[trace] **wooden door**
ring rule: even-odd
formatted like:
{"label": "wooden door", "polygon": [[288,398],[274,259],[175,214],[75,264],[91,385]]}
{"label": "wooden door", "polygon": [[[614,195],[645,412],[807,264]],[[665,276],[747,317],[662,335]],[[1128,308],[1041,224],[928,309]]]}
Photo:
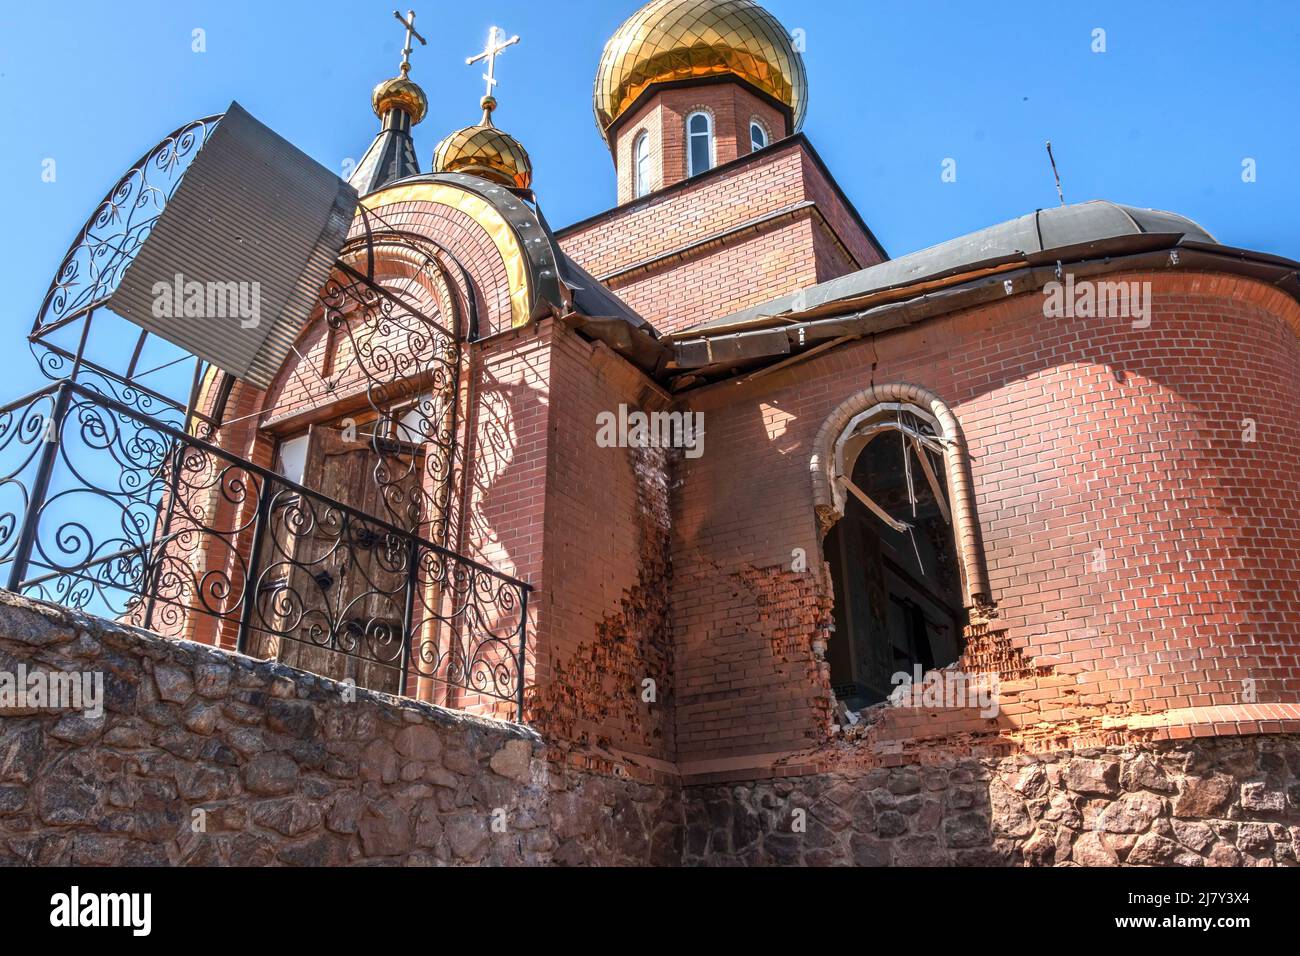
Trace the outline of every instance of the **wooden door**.
{"label": "wooden door", "polygon": [[[403,692],[400,683],[406,601],[407,539],[389,533],[379,526],[312,498],[280,494],[269,520],[268,556],[263,562],[269,632],[261,643],[261,655],[336,680],[352,679],[359,687],[395,694]],[[326,498],[404,529],[384,500],[417,495],[424,469],[419,447],[361,435],[351,438],[338,429],[314,425],[309,432],[303,484]]]}

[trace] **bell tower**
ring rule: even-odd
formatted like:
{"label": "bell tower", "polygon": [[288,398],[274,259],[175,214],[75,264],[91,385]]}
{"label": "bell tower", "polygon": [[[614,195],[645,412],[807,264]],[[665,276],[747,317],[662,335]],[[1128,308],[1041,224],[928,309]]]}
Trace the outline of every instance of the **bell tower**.
{"label": "bell tower", "polygon": [[752,0],[653,0],[624,23],[606,45],[595,82],[594,111],[599,128],[611,150],[617,168],[619,205],[630,202],[766,147],[799,131],[807,109],[808,87],[804,62],[785,30],[772,15]]}

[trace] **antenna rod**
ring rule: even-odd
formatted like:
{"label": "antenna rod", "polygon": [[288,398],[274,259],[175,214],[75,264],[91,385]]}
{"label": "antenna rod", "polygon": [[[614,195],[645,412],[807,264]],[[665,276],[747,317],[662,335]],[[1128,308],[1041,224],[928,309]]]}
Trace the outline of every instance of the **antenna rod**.
{"label": "antenna rod", "polygon": [[1055,179],[1056,186],[1062,207],[1065,203],[1060,177],[1054,157],[1051,141],[1047,141],[1046,146]]}

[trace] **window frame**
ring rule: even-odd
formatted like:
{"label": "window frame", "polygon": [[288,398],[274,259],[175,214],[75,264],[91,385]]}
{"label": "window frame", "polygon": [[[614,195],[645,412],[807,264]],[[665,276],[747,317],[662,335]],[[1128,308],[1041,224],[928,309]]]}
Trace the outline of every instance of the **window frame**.
{"label": "window frame", "polygon": [[[688,176],[693,177],[707,172],[716,167],[716,141],[713,115],[706,110],[698,109],[693,111],[687,116],[685,126],[687,145]],[[703,136],[707,138],[709,166],[705,169],[695,169],[695,160],[694,139],[698,136]],[[697,117],[705,119],[705,130],[701,133],[694,132],[692,128],[694,121]]]}
{"label": "window frame", "polygon": [[958,559],[962,568],[965,606],[982,616],[995,615],[997,602],[990,581],[975,498],[970,456],[961,427],[951,408],[935,393],[919,385],[896,382],[869,386],[846,399],[824,420],[818,432],[808,461],[812,483],[813,505],[822,539],[844,517],[848,489],[837,480],[843,473],[841,438],[857,429],[872,416],[872,408],[889,403],[915,406],[928,413],[941,427],[934,438],[943,448],[948,500],[958,541]]}
{"label": "window frame", "polygon": [[[751,152],[756,152],[766,148],[771,144],[771,134],[763,122],[756,117],[751,119],[749,126],[750,138]],[[755,145],[755,138],[754,133],[756,129],[760,133],[762,141],[761,145]]]}
{"label": "window frame", "polygon": [[635,199],[639,199],[649,195],[652,190],[650,179],[650,155],[649,130],[643,130],[634,138],[632,152],[633,176],[633,194]]}

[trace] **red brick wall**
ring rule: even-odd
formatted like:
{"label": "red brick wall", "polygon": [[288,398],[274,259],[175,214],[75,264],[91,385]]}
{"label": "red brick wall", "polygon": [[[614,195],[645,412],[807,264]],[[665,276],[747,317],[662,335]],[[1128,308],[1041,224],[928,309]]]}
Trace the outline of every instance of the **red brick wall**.
{"label": "red brick wall", "polygon": [[466,555],[503,573],[536,583],[541,571],[542,541],[542,508],[549,434],[547,425],[550,379],[551,328],[550,323],[510,332],[471,349],[471,408],[466,424],[473,439],[463,484],[464,520],[459,546]]}
{"label": "red brick wall", "polygon": [[817,238],[821,231],[808,212],[784,220],[742,240],[670,262],[657,269],[645,271],[624,284],[613,284],[621,298],[662,332],[687,329],[750,306],[763,304],[782,294],[818,283],[819,250],[826,248]]}
{"label": "red brick wall", "polygon": [[[733,758],[797,749],[823,731],[811,648],[817,614],[809,603],[824,590],[808,469],[811,440],[835,406],[870,383],[913,382],[934,390],[951,405],[966,433],[992,585],[1009,645],[1035,667],[1053,668],[1057,676],[1029,694],[1037,722],[1250,703],[1247,679],[1260,703],[1300,701],[1300,426],[1292,410],[1300,404],[1300,307],[1268,287],[1225,276],[1160,274],[1106,277],[1154,282],[1152,328],[1136,331],[1129,320],[1044,319],[1040,295],[1023,296],[856,343],[746,386],[720,385],[692,396],[689,405],[706,413],[706,454],[683,464],[674,514],[674,621],[679,673],[677,747],[684,772],[703,772]],[[780,655],[773,641],[772,616],[802,619],[810,635]],[[788,573],[793,548],[806,549],[813,571],[802,577]],[[1257,421],[1257,442],[1241,441],[1245,418]],[[772,582],[771,594],[745,585],[762,575]]]}
{"label": "red brick wall", "polygon": [[[694,179],[681,188],[658,192],[557,234],[565,251],[627,301],[663,333],[685,329],[878,262],[882,258],[800,139],[777,144],[732,168]],[[714,87],[672,92],[697,97]],[[646,110],[667,110],[655,99]]]}
{"label": "red brick wall", "polygon": [[[480,302],[480,336],[509,329],[512,324],[509,284],[505,266],[490,236],[469,215],[442,205],[422,201],[397,203],[383,207],[380,211],[387,225],[399,230],[409,231],[436,241],[446,248],[454,251],[458,261],[471,275],[473,284],[484,298]],[[359,216],[349,238],[355,238],[363,232],[363,220]],[[371,228],[381,228],[372,219]]]}
{"label": "red brick wall", "polygon": [[[541,586],[546,461],[549,451],[547,420],[550,370],[551,326],[546,323],[505,333],[469,349],[468,389],[463,430],[468,439],[454,506],[457,526],[450,544],[452,550],[499,572],[536,586]],[[435,703],[513,720],[513,705],[452,686],[439,687]],[[525,683],[531,682],[540,643],[536,640],[541,604],[530,595],[528,649]],[[491,601],[484,609],[498,607]]]}
{"label": "red brick wall", "polygon": [[[597,447],[597,416],[604,412],[617,412],[620,405],[647,410],[667,405],[659,392],[643,376],[603,346],[584,341],[565,326],[556,325],[550,355],[549,432],[551,447],[545,474],[544,558],[538,617],[537,691],[530,700],[529,719],[562,748],[571,744],[661,759],[672,759],[672,669],[668,609],[668,471],[662,452]],[[655,681],[657,701],[645,703],[641,698],[645,678]]]}
{"label": "red brick wall", "polygon": [[757,118],[768,130],[770,144],[788,136],[787,120],[781,111],[739,84],[726,83],[660,90],[633,115],[625,119],[619,128],[614,148],[615,161],[618,172],[618,203],[624,205],[635,198],[633,145],[642,131],[649,132],[651,148],[652,189],[661,189],[687,179],[689,171],[685,126],[687,117],[698,111],[709,112],[714,122],[715,167],[751,153],[750,122]]}

